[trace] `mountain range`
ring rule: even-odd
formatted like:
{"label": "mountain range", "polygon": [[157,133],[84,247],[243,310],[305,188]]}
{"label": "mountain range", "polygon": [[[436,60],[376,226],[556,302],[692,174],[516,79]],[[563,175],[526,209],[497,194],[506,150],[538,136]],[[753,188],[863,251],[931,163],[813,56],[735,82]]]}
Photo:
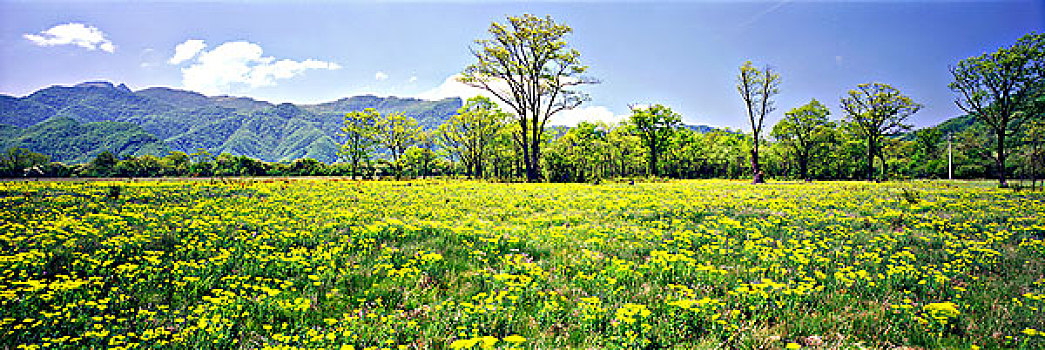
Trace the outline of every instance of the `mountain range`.
{"label": "mountain range", "polygon": [[416,119],[425,129],[433,129],[444,122],[462,106],[459,97],[430,101],[411,98],[356,96],[314,105],[274,104],[245,97],[207,96],[195,92],[162,87],[155,87],[133,91],[123,84],[117,85],[107,82],[87,82],[71,86],[54,86],[42,89],[24,97],[0,95],[0,148],[22,147],[51,156],[53,161],[72,163],[86,162],[105,150],[122,155],[154,154],[162,156],[173,150],[191,153],[203,149],[214,155],[225,153],[247,156],[267,161],[286,161],[301,158],[311,158],[330,163],[336,161],[339,141],[338,133],[345,113],[372,107],[382,113],[401,112]]}
{"label": "mountain range", "polygon": [[[154,87],[133,91],[123,84],[115,85],[109,82],[86,82],[72,86],[50,86],[22,98],[0,94],[0,150],[19,147],[51,156],[51,160],[70,164],[87,162],[106,150],[118,155],[165,155],[174,150],[192,154],[202,149],[213,155],[224,153],[247,156],[270,162],[311,158],[327,163],[337,162],[340,141],[339,132],[345,113],[373,108],[382,113],[401,112],[416,119],[424,129],[433,130],[442,124],[462,106],[461,98],[450,98],[434,101],[411,98],[379,97],[368,95],[349,97],[330,102],[309,105],[275,104],[246,97],[208,96],[195,92],[164,87]],[[941,123],[941,128],[964,129],[975,121],[966,116]],[[684,125],[687,129],[704,133],[724,130],[703,125]]]}

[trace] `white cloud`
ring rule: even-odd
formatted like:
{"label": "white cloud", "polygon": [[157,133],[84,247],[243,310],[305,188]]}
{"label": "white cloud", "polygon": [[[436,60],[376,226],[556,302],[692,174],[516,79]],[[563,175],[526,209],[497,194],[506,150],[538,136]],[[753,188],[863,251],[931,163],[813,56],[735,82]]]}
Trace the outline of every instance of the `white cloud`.
{"label": "white cloud", "polygon": [[189,60],[193,58],[207,46],[203,40],[195,39],[190,39],[176,46],[174,55],[167,61],[170,64],[175,65]]}
{"label": "white cloud", "polygon": [[[461,75],[454,75],[447,78],[442,84],[437,87],[421,93],[414,97],[423,99],[436,100],[445,98],[458,97],[464,100],[476,96],[486,96],[501,106],[502,110],[512,113],[510,108],[486,90],[476,88],[460,82],[456,79]],[[616,115],[605,106],[581,106],[572,110],[565,110],[557,113],[548,121],[548,125],[574,126],[581,121],[587,121],[591,122],[602,121],[609,123],[621,122],[626,117]]]}
{"label": "white cloud", "polygon": [[81,23],[68,23],[55,26],[37,34],[24,34],[23,37],[39,46],[77,45],[92,51],[98,49],[111,53],[115,51],[115,45],[108,39],[102,31],[95,27],[86,25]]}
{"label": "white cloud", "polygon": [[473,87],[460,82],[457,80],[460,76],[458,73],[445,79],[443,83],[437,87],[421,93],[416,96],[423,99],[436,100],[451,97],[458,97],[465,99],[480,95],[489,97],[495,100],[494,96],[485,90]]}
{"label": "white cloud", "polygon": [[409,83],[416,83],[418,81],[418,77],[416,76],[411,76],[408,80]]}
{"label": "white cloud", "polygon": [[290,78],[301,74],[310,69],[319,69],[336,70],[342,67],[335,63],[311,59],[297,61],[263,56],[263,50],[259,45],[245,41],[225,42],[209,51],[201,51],[191,66],[182,69],[184,87],[206,94],[230,93],[233,88],[255,88],[276,85],[277,80]]}
{"label": "white cloud", "polygon": [[555,114],[551,118],[548,122],[548,125],[567,126],[576,126],[580,121],[595,122],[602,121],[608,123],[619,123],[627,117],[620,115],[616,115],[606,107],[602,106],[582,106],[571,110],[565,110]]}
{"label": "white cloud", "polygon": [[382,81],[388,79],[389,76],[386,73],[379,71],[375,73],[375,80],[380,81]]}

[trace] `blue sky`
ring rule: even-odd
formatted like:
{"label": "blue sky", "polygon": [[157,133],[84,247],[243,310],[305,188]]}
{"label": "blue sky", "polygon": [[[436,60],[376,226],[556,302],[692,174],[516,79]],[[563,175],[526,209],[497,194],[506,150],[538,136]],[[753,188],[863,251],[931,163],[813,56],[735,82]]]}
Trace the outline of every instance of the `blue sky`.
{"label": "blue sky", "polygon": [[[783,78],[776,111],[766,121],[771,125],[786,111],[816,98],[831,107],[834,119],[841,119],[838,99],[857,84],[876,81],[894,85],[926,107],[911,118],[915,126],[929,126],[959,114],[950,91],[948,66],[963,58],[1009,45],[1025,33],[1044,30],[1045,6],[1041,1],[804,2],[648,1],[626,2],[292,2],[269,1],[185,2],[16,2],[0,0],[0,93],[21,96],[51,85],[69,85],[88,80],[108,80],[138,89],[153,86],[186,88],[210,94],[248,96],[273,102],[317,103],[360,94],[411,96],[429,98],[471,94],[451,79],[473,60],[468,49],[475,39],[485,38],[490,21],[503,21],[505,16],[526,13],[549,15],[575,29],[569,40],[601,84],[587,88],[593,100],[577,111],[555,118],[560,125],[583,119],[617,120],[628,113],[628,104],[662,103],[681,113],[686,123],[749,129],[740,99],[734,87],[738,67],[747,60],[776,67]],[[181,43],[183,56],[172,59]]]}

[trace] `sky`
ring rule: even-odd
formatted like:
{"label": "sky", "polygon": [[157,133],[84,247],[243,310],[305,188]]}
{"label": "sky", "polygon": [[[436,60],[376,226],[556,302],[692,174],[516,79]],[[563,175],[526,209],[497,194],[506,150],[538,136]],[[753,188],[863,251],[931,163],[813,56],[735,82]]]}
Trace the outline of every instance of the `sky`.
{"label": "sky", "polygon": [[662,104],[681,114],[685,123],[750,130],[744,108],[735,86],[739,66],[747,61],[776,68],[782,79],[775,110],[765,121],[771,127],[786,111],[817,99],[832,109],[832,119],[843,119],[838,100],[857,84],[875,82],[889,83],[925,107],[909,120],[917,127],[930,126],[963,113],[954,106],[948,67],[965,58],[1010,45],[1026,33],[1044,31],[1045,2],[1041,1],[627,1],[621,2],[373,1],[18,1],[0,0],[0,94],[23,96],[49,86],[101,80],[127,84],[133,90],[159,86],[187,89],[210,95],[246,96],[271,102],[317,103],[366,94],[434,99],[454,96],[469,97],[478,93],[453,80],[474,58],[469,51],[476,39],[488,38],[490,23],[526,13],[550,17],[573,28],[567,40],[601,84],[585,87],[592,100],[573,111],[554,116],[552,124],[572,125],[581,120],[619,121],[629,113],[629,105]]}

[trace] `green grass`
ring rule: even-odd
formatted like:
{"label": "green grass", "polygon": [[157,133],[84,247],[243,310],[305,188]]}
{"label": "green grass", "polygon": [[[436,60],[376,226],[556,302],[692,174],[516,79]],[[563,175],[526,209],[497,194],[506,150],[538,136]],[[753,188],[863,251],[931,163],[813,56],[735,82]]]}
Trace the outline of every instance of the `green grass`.
{"label": "green grass", "polygon": [[[0,347],[34,346],[51,347],[263,348],[284,346],[314,348],[447,348],[489,345],[500,348],[786,348],[789,344],[813,348],[1040,348],[1044,345],[1045,251],[1045,194],[993,189],[987,182],[793,183],[754,186],[732,181],[694,181],[636,184],[504,184],[426,181],[410,182],[266,181],[90,183],[62,182],[4,183],[0,195],[0,287]],[[112,186],[120,186],[119,197],[110,196]]]}

